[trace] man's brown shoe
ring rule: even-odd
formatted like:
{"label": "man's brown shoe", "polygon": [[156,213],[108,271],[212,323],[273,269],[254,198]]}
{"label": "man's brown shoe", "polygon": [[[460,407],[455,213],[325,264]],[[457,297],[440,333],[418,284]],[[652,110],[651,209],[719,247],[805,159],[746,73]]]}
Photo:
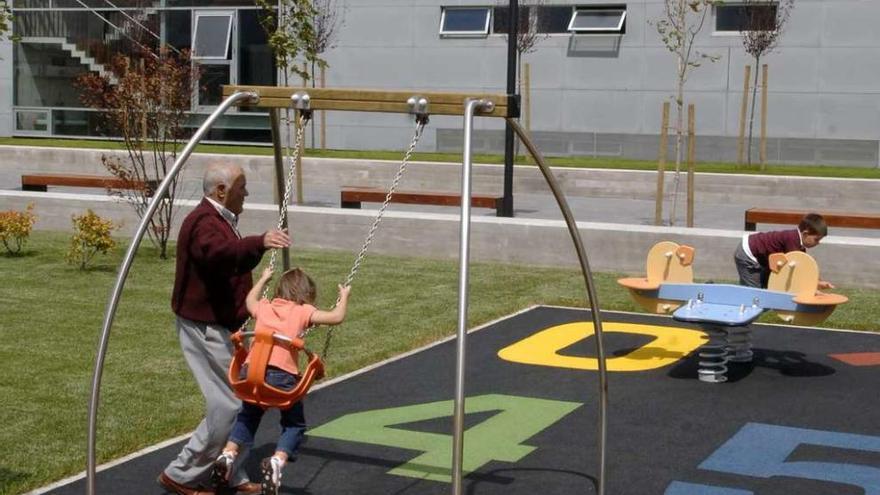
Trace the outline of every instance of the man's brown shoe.
{"label": "man's brown shoe", "polygon": [[158,476],[157,480],[158,484],[162,486],[167,492],[179,495],[215,495],[215,491],[203,490],[189,487],[181,484],[175,481],[166,475],[164,471]]}
{"label": "man's brown shoe", "polygon": [[260,484],[252,482],[246,482],[239,485],[231,488],[237,494],[262,494],[262,488]]}

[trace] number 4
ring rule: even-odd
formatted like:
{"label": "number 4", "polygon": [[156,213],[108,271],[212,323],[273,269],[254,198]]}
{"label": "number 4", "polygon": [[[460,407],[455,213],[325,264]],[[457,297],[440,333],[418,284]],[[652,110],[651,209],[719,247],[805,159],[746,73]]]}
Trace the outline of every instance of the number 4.
{"label": "number 4", "polygon": [[[441,401],[409,406],[360,412],[346,415],[310,431],[309,436],[330,438],[419,451],[424,453],[392,470],[389,474],[446,482],[451,482],[452,435],[405,430],[394,426],[408,423],[452,416],[454,401]],[[475,471],[492,460],[516,462],[536,449],[523,443],[580,406],[579,403],[492,394],[467,398],[466,413],[498,411],[495,415],[465,431],[463,466],[465,472]]]}

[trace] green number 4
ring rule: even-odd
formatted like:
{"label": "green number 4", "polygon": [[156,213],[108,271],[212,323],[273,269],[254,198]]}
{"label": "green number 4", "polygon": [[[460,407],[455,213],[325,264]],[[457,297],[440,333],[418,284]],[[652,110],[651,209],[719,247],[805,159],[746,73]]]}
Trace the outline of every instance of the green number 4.
{"label": "green number 4", "polygon": [[[392,470],[388,474],[445,482],[451,482],[452,435],[406,430],[394,426],[452,416],[454,403],[450,400],[348,414],[309,431],[310,436],[337,439],[419,451],[424,453]],[[495,394],[467,398],[465,414],[493,412],[497,413],[466,430],[464,440],[463,472],[472,472],[491,461],[517,462],[536,448],[523,443],[579,407],[580,403]]]}

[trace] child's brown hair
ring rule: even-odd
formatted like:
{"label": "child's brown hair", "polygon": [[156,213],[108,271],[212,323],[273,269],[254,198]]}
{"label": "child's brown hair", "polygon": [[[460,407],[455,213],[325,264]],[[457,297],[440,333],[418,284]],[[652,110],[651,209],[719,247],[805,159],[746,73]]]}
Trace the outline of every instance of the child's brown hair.
{"label": "child's brown hair", "polygon": [[316,286],[313,280],[304,272],[300,268],[295,268],[287,271],[282,274],[276,287],[274,297],[292,301],[298,304],[314,304],[316,297]]}
{"label": "child's brown hair", "polygon": [[823,237],[827,236],[827,225],[824,219],[820,214],[814,213],[807,213],[799,223],[798,230],[807,234],[816,235]]}

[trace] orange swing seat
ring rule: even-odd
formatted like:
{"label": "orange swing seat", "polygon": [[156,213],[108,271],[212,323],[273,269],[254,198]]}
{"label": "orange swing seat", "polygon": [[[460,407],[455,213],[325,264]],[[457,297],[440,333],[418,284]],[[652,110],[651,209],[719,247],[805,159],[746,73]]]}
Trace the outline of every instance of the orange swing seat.
{"label": "orange swing seat", "polygon": [[[318,355],[306,349],[304,340],[300,338],[291,339],[276,333],[270,329],[258,325],[253,333],[253,339],[249,351],[245,346],[244,337],[252,332],[238,331],[230,337],[236,349],[228,373],[228,379],[236,395],[243,401],[265,408],[273,407],[287,409],[305,396],[315,380],[324,378],[324,364]],[[301,350],[306,354],[308,361],[304,369],[300,370],[299,380],[293,388],[287,391],[266,384],[264,379],[271,352],[274,346],[283,346],[292,354]],[[241,371],[247,357],[250,356],[246,377],[240,380]]]}

